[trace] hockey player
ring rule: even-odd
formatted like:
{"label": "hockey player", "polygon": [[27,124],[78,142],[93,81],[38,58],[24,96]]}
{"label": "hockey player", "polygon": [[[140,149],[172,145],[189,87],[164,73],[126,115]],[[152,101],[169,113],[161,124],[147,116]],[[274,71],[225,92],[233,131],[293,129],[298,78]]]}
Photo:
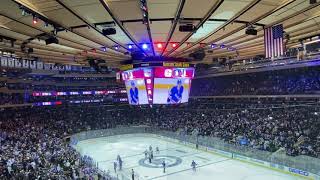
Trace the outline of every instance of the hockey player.
{"label": "hockey player", "polygon": [[114,172],[117,173],[117,164],[116,160],[113,164],[114,168]]}
{"label": "hockey player", "polygon": [[149,160],[150,165],[152,163],[152,159],[150,154],[148,158]]}
{"label": "hockey player", "polygon": [[135,178],[134,179],[135,175],[133,168],[131,172],[132,180],[136,179]]}
{"label": "hockey player", "polygon": [[159,148],[160,147],[156,147],[156,153],[159,154],[160,153]]}
{"label": "hockey player", "polygon": [[120,159],[120,155],[118,160],[119,166],[119,170],[122,170],[122,166],[123,162],[121,158]]}
{"label": "hockey player", "polygon": [[145,158],[146,160],[148,157],[148,152],[147,148],[144,152]]}
{"label": "hockey player", "polygon": [[191,164],[192,170],[195,171],[196,171],[196,167],[197,165],[195,161],[193,160]]}
{"label": "hockey player", "polygon": [[163,173],[167,172],[166,171],[166,164],[164,160],[162,163],[163,169]]}
{"label": "hockey player", "polygon": [[149,151],[152,151],[152,146],[150,145],[149,147]]}
{"label": "hockey player", "polygon": [[155,158],[154,157],[153,152],[151,149],[150,154],[151,159]]}

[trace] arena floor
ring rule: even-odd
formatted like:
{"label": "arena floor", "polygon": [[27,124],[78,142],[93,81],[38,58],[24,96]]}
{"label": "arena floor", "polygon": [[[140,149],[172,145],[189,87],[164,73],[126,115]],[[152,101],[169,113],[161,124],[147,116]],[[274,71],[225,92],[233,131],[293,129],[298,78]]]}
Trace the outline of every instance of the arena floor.
{"label": "arena floor", "polygon": [[[187,147],[183,145],[179,145],[160,139],[138,134],[138,135],[105,137],[92,139],[81,141],[76,145],[76,149],[83,155],[88,155],[98,162],[99,167],[102,171],[109,169],[114,176],[113,164],[118,154],[121,156],[124,162],[123,171],[127,173],[129,179],[131,168],[138,174],[140,180],[149,180],[153,179],[162,180],[242,180],[291,180],[304,179],[299,177],[275,171],[224,157]],[[155,157],[154,163],[150,164],[145,159],[143,152],[151,145],[154,149],[157,145],[160,150],[160,154],[154,153]],[[161,163],[164,158],[167,163],[168,167],[165,174],[161,167]],[[194,159],[198,165],[197,171],[193,172],[191,169],[191,163]]]}

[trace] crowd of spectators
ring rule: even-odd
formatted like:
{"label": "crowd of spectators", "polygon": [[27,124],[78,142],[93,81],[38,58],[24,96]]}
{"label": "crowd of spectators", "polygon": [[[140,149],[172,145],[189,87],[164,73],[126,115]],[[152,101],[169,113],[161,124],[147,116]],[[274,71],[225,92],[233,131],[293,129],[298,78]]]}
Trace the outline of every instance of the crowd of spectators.
{"label": "crowd of spectators", "polygon": [[[191,96],[218,96],[247,95],[300,95],[311,94],[315,95],[320,93],[320,67],[303,67],[305,68],[285,69],[286,70],[269,71],[254,73],[241,74],[202,78],[197,78],[192,81]],[[0,104],[14,104],[26,102],[40,102],[44,98],[32,98],[32,97],[31,93],[35,91],[81,91],[125,89],[123,84],[116,83],[115,79],[105,78],[89,78],[61,77],[57,78],[53,77],[31,76],[26,77],[22,75],[21,76],[19,81],[6,80],[0,79],[0,92],[2,97],[0,101]],[[15,73],[5,73],[5,77],[14,78],[10,76],[18,75]],[[49,97],[45,97],[46,101],[51,101]],[[53,96],[52,100],[56,100],[57,98]],[[31,97],[30,101],[25,97]],[[24,79],[27,82],[20,81]],[[89,97],[90,100],[95,97]]]}
{"label": "crowd of spectators", "polygon": [[[219,108],[213,104],[206,109],[190,107],[173,107],[135,108],[128,106],[99,106],[92,105],[70,106],[32,107],[9,108],[1,110],[0,117],[0,127],[1,131],[0,138],[0,179],[17,179],[22,178],[37,179],[74,178],[85,177],[89,178],[98,177],[98,169],[92,165],[90,158],[86,157],[85,160],[69,145],[65,139],[68,135],[83,131],[112,128],[118,125],[151,125],[155,128],[172,131],[182,130],[188,134],[192,134],[196,129],[199,136],[208,136],[220,138],[228,143],[236,144],[261,150],[274,152],[280,148],[284,148],[287,154],[292,156],[305,155],[320,158],[320,136],[318,128],[320,124],[320,108],[317,104],[312,106],[304,105],[291,107],[280,104],[277,108],[272,107],[254,108],[258,103],[254,103],[243,108],[225,106],[229,108]],[[99,174],[99,177],[108,176],[106,171],[103,175]]]}
{"label": "crowd of spectators", "polygon": [[303,94],[320,94],[320,67],[305,67],[303,68],[289,69],[272,71],[268,71],[255,73],[239,74],[223,76],[201,78],[195,79],[192,82],[191,96],[216,96],[239,95],[280,95]]}
{"label": "crowd of spectators", "polygon": [[[293,102],[287,103],[274,100],[249,99],[233,100],[228,98],[223,100],[201,99],[192,99],[188,105],[173,107],[164,106],[135,108],[125,105],[119,105],[105,106],[101,103],[91,104],[50,106],[46,107],[11,107],[0,110],[0,179],[75,179],[84,178],[91,179],[96,177],[102,178],[111,178],[107,172],[99,172],[89,157],[83,157],[70,146],[66,140],[68,136],[78,132],[91,130],[112,128],[121,125],[151,125],[155,128],[171,131],[182,131],[188,134],[196,133],[200,136],[208,136],[218,138],[228,143],[244,146],[265,151],[275,152],[281,148],[285,150],[286,154],[293,156],[304,155],[320,158],[320,107],[318,102],[309,103]],[[192,83],[191,96],[255,95],[280,95],[303,94],[320,94],[320,80],[319,67],[313,67],[263,72],[251,74],[234,75],[195,79]],[[98,90],[106,87],[90,88],[93,86],[66,86],[46,85],[27,83],[7,82],[1,78],[0,83],[0,105],[15,104],[22,104],[31,102],[46,101],[88,99],[113,99],[109,96],[93,95],[85,95],[53,97],[32,97],[28,91],[39,90],[47,91],[92,90]],[[53,80],[57,83],[89,82],[93,79],[66,79]],[[35,82],[38,77],[31,77]],[[98,82],[105,80],[98,78]],[[23,90],[19,94],[18,90]]]}
{"label": "crowd of spectators", "polygon": [[25,102],[24,99],[24,94],[20,93],[1,93],[0,91],[0,105],[13,104],[23,104]]}
{"label": "crowd of spectators", "polygon": [[[85,130],[90,130],[89,126],[90,122],[91,116],[79,113],[75,118],[70,118],[78,112],[74,111],[68,113],[68,108],[39,108],[25,107],[23,108],[13,108],[1,110],[0,117],[0,179],[80,179],[78,178],[92,179],[96,178],[103,179],[111,179],[107,172],[99,172],[97,168],[90,157],[82,157],[70,146],[66,142],[64,138],[73,133]],[[106,126],[102,125],[101,128],[108,128],[109,126],[106,122]],[[82,122],[83,119],[88,119],[89,121]],[[98,124],[96,120],[95,122],[96,126]]]}
{"label": "crowd of spectators", "polygon": [[[122,95],[126,93],[119,93],[125,89],[123,84],[118,84],[114,78],[94,77],[83,77],[79,78],[73,77],[61,77],[32,76],[28,76],[24,74],[20,74],[19,76],[15,73],[7,73],[0,75],[0,105],[7,105],[28,103],[45,102],[60,101],[64,101],[68,102],[72,100],[90,100],[103,99],[108,101],[112,101],[112,97],[125,97]],[[33,92],[60,92],[87,91],[115,91],[112,95],[98,94],[75,95],[69,96],[54,96],[56,95],[48,96],[33,96]],[[13,75],[17,75],[18,77],[14,78]]]}
{"label": "crowd of spectators", "polygon": [[[217,109],[205,111],[180,111],[169,111],[162,112],[160,109],[151,119],[157,120],[156,125],[161,128],[172,131],[178,131],[180,128],[190,134],[196,129],[200,136],[206,136],[217,137],[229,143],[245,145],[256,149],[274,152],[280,148],[284,148],[287,154],[292,156],[301,155],[306,155],[316,157],[320,157],[320,134],[317,127],[320,126],[320,118],[317,111],[312,110],[308,107],[298,108],[275,108],[271,109],[267,108],[263,108],[253,109],[251,106],[251,109],[241,109],[237,110],[231,109]],[[299,138],[304,140],[306,143],[296,146]]]}

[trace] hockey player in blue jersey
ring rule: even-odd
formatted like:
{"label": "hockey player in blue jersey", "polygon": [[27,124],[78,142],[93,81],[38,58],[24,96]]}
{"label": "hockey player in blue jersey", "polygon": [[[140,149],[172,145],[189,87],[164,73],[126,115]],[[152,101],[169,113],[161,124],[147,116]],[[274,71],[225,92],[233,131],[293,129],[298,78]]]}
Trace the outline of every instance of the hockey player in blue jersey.
{"label": "hockey player in blue jersey", "polygon": [[180,79],[177,81],[177,85],[172,87],[169,92],[167,100],[167,103],[175,104],[176,103],[180,103],[182,99],[182,95],[184,90],[184,87],[182,85],[182,81]]}
{"label": "hockey player in blue jersey", "polygon": [[121,157],[120,156],[119,154],[117,157],[117,159],[119,166],[119,170],[122,170],[122,166],[123,162]]}
{"label": "hockey player in blue jersey", "polygon": [[193,160],[191,164],[192,170],[195,171],[196,171],[196,167],[197,165],[195,161]]}
{"label": "hockey player in blue jersey", "polygon": [[130,93],[131,103],[132,104],[139,104],[139,98],[138,94],[139,92],[137,87],[136,86],[134,81],[131,82],[131,87],[129,93]]}
{"label": "hockey player in blue jersey", "polygon": [[163,171],[164,174],[166,171],[166,164],[164,160],[162,163]]}
{"label": "hockey player in blue jersey", "polygon": [[117,162],[113,162],[114,171],[116,174],[117,170]]}

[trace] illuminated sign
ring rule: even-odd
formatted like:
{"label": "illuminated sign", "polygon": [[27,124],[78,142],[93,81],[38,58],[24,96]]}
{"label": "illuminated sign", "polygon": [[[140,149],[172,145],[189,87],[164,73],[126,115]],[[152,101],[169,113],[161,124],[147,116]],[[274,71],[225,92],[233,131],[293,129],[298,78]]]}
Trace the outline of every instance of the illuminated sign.
{"label": "illuminated sign", "polygon": [[165,67],[177,67],[186,68],[190,67],[190,64],[189,63],[177,62],[164,62],[163,65]]}
{"label": "illuminated sign", "polygon": [[119,68],[122,70],[126,70],[133,69],[133,64],[127,64],[129,65],[124,65]]}
{"label": "illuminated sign", "polygon": [[194,69],[192,68],[169,68],[161,67],[157,67],[155,68],[154,77],[157,78],[193,78],[194,76]]}

